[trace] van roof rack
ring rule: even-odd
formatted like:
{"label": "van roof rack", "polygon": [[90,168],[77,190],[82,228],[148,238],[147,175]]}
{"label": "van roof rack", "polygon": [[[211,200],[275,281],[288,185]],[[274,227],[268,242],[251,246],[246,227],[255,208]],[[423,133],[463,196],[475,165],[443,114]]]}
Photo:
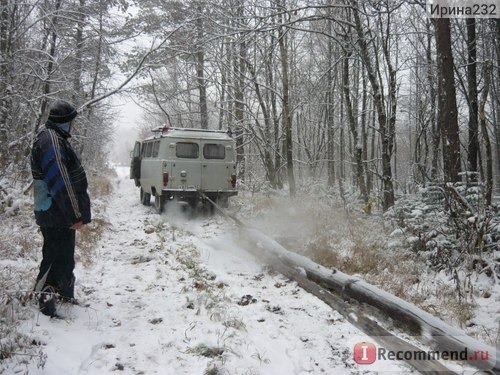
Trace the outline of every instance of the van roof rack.
{"label": "van roof rack", "polygon": [[218,130],[208,129],[190,128],[186,128],[172,127],[165,126],[157,128],[151,130],[153,133],[162,132],[160,133],[167,132],[170,130],[194,131],[208,132],[217,133],[226,133],[230,135],[232,134],[231,130]]}

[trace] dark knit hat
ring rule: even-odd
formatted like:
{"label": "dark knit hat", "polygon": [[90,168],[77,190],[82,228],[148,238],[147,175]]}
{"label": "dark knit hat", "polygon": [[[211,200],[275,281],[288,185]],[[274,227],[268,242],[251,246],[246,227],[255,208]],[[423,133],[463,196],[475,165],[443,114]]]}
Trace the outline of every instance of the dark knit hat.
{"label": "dark knit hat", "polygon": [[57,123],[65,123],[69,122],[75,118],[78,114],[76,109],[69,103],[63,100],[57,100],[52,106],[50,110],[48,120]]}

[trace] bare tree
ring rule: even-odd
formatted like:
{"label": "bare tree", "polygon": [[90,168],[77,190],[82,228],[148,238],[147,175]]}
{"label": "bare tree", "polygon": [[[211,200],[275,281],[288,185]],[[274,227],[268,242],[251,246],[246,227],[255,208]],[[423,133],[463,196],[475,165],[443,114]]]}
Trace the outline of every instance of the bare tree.
{"label": "bare tree", "polygon": [[474,18],[466,18],[467,36],[467,49],[468,53],[467,70],[468,94],[469,111],[468,132],[469,139],[468,142],[468,170],[472,172],[477,171],[477,159],[479,151],[478,134],[478,109],[476,68],[477,64],[476,45],[476,22]]}
{"label": "bare tree", "polygon": [[[292,116],[290,111],[289,86],[289,72],[288,49],[286,41],[286,33],[283,27],[280,25],[278,40],[280,52],[282,75],[282,98],[283,120],[285,134],[286,160],[288,180],[290,196],[294,197],[296,194],[293,160],[292,126]],[[285,0],[281,0],[280,8],[283,12],[286,8]],[[282,14],[281,22],[285,23],[284,15]]]}
{"label": "bare tree", "polygon": [[456,96],[456,92],[454,80],[454,69],[451,45],[450,18],[439,18],[435,20],[435,32],[436,42],[439,89],[438,100],[438,120],[440,129],[443,151],[443,166],[445,182],[456,182],[460,180],[461,162],[459,131],[457,113]]}
{"label": "bare tree", "polygon": [[[395,107],[397,102],[396,81],[396,72],[392,66],[388,41],[390,35],[388,31],[383,42],[383,51],[388,70],[389,80],[389,94],[390,98],[389,102],[390,108],[385,107],[382,83],[378,78],[380,73],[377,68],[378,66],[378,60],[371,57],[363,26],[361,21],[358,0],[350,0],[351,7],[354,19],[354,25],[358,38],[360,52],[373,92],[373,98],[378,120],[378,130],[381,138],[382,148],[382,168],[383,200],[382,204],[385,211],[393,205],[395,200],[391,162],[394,142],[395,116],[396,116]],[[387,109],[390,109],[391,118],[387,117]],[[387,28],[390,24],[390,17],[387,21]],[[388,16],[391,14],[389,10]]]}
{"label": "bare tree", "polygon": [[208,115],[207,98],[205,78],[204,76],[205,72],[205,54],[203,42],[204,34],[204,23],[202,15],[204,11],[204,8],[202,2],[198,2],[195,6],[196,6],[197,15],[196,22],[196,68],[199,96],[200,118],[200,125],[202,129],[208,129]]}
{"label": "bare tree", "polygon": [[[368,196],[364,177],[364,169],[363,146],[360,140],[359,135],[357,119],[355,116],[354,110],[351,98],[349,83],[350,82],[349,73],[350,57],[352,56],[352,52],[350,49],[350,43],[346,43],[345,54],[343,65],[343,90],[347,113],[347,116],[353,141],[353,145],[356,167],[356,181],[360,189],[360,192],[364,202],[368,202]],[[346,34],[346,40],[348,37]]]}
{"label": "bare tree", "polygon": [[485,202],[488,206],[491,205],[492,200],[493,182],[493,160],[492,149],[486,121],[486,117],[485,108],[489,93],[491,74],[491,62],[487,61],[484,67],[484,83],[480,106],[479,107],[479,112],[481,131],[485,148],[486,159],[487,163],[486,170],[486,181]]}

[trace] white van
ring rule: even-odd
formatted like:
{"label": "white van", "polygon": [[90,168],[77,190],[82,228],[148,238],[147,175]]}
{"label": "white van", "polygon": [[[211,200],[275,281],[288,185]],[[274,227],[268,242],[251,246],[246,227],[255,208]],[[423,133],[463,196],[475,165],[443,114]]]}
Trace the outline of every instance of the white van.
{"label": "white van", "polygon": [[154,131],[154,136],[135,143],[131,163],[130,178],[135,180],[136,186],[140,187],[140,200],[145,205],[149,205],[153,195],[156,211],[161,213],[165,205],[169,200],[176,199],[187,202],[190,206],[195,207],[201,199],[199,192],[203,192],[207,197],[223,206],[227,206],[229,197],[237,195],[236,185],[235,142],[226,131],[222,131],[165,127]]}

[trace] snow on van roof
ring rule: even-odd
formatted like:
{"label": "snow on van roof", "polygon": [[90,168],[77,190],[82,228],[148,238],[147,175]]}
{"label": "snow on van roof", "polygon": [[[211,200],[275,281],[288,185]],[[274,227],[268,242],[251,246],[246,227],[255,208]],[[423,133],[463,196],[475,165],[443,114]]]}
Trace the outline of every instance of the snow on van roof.
{"label": "snow on van roof", "polygon": [[196,139],[207,139],[228,140],[232,139],[228,131],[216,130],[197,129],[187,128],[168,128],[166,127],[153,130],[155,136],[149,137],[144,140],[148,140],[163,137],[187,138]]}

